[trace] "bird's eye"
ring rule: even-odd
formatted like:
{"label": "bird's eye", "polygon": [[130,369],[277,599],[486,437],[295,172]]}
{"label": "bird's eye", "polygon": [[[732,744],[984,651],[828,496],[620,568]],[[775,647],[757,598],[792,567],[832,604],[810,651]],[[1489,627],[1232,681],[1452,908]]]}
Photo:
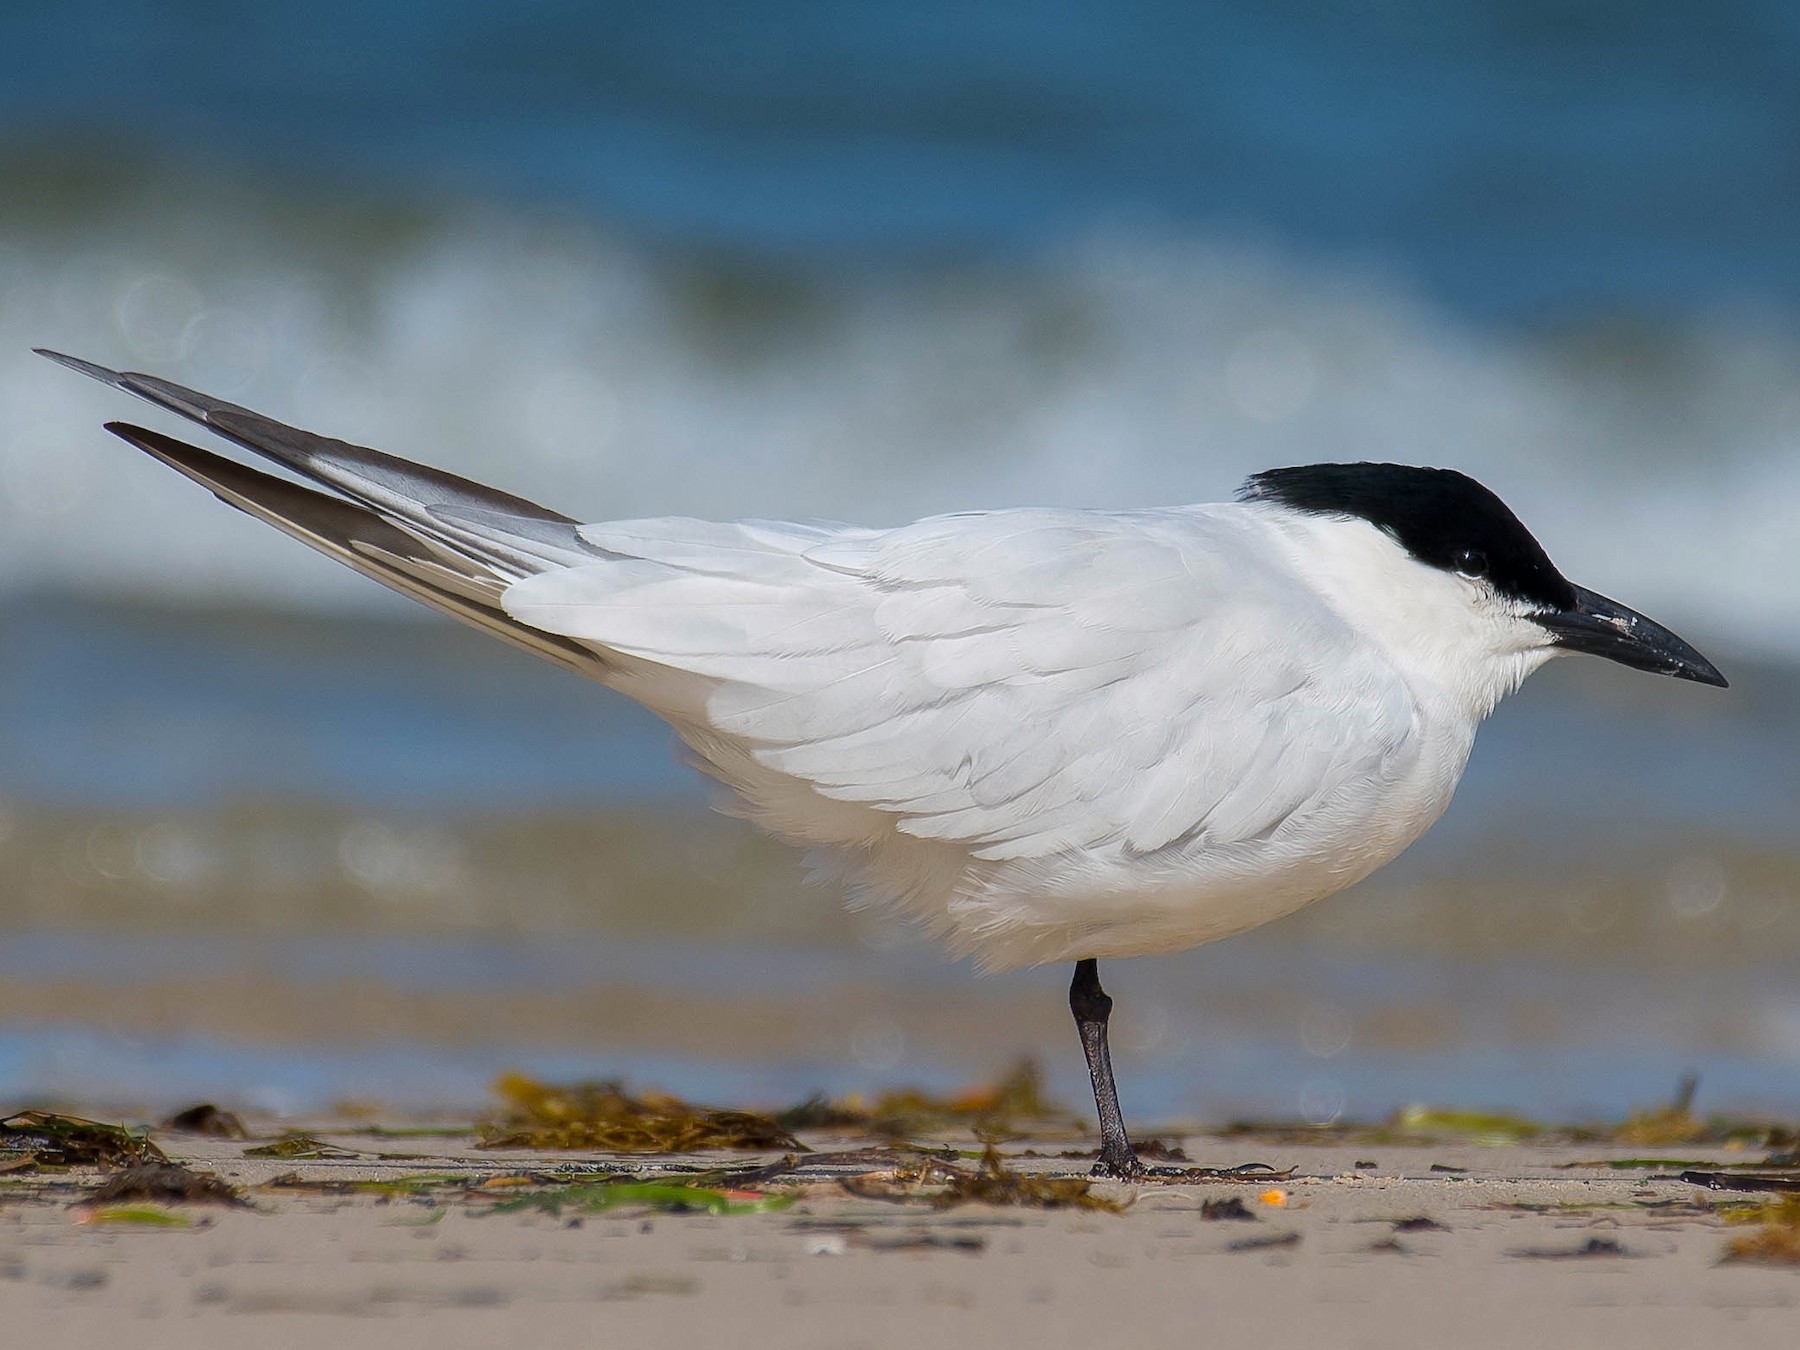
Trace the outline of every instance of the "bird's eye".
{"label": "bird's eye", "polygon": [[1478,550],[1463,550],[1456,554],[1453,560],[1453,568],[1458,575],[1471,579],[1483,579],[1487,577],[1489,568],[1488,560],[1485,554]]}

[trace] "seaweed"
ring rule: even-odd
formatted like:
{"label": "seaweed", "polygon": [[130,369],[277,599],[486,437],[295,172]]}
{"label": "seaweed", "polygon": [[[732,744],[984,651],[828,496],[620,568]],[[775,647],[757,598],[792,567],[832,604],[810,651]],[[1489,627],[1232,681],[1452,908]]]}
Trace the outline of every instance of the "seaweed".
{"label": "seaweed", "polygon": [[168,1163],[168,1157],[144,1134],[122,1126],[28,1109],[0,1120],[0,1163],[9,1163],[8,1171],[26,1167],[55,1168],[76,1166],[123,1167]]}
{"label": "seaweed", "polygon": [[1800,1193],[1800,1173],[1751,1173],[1714,1170],[1689,1170],[1679,1174],[1680,1181],[1714,1190],[1729,1190]]}
{"label": "seaweed", "polygon": [[472,1188],[472,1176],[465,1173],[440,1173],[416,1174],[391,1178],[309,1178],[295,1171],[278,1175],[259,1184],[257,1189],[275,1191],[303,1191],[326,1195],[373,1194],[385,1200],[394,1198],[423,1199],[438,1191],[466,1191]]}
{"label": "seaweed", "polygon": [[980,1168],[974,1171],[924,1157],[915,1165],[840,1179],[841,1187],[860,1198],[926,1204],[942,1210],[969,1203],[1040,1208],[1066,1208],[1123,1213],[1123,1204],[1093,1193],[1091,1179],[1084,1177],[1043,1176],[1008,1169],[997,1149],[991,1143],[985,1148]]}
{"label": "seaweed", "polygon": [[1490,1146],[1512,1145],[1537,1138],[1546,1131],[1541,1124],[1510,1113],[1457,1110],[1414,1105],[1401,1111],[1392,1122],[1392,1127],[1404,1135],[1437,1137],[1450,1136],[1472,1143]]}
{"label": "seaweed", "polygon": [[809,1151],[773,1118],[752,1112],[699,1106],[662,1094],[629,1095],[617,1081],[548,1085],[513,1072],[502,1077],[495,1088],[511,1107],[501,1120],[480,1126],[478,1146],[484,1149],[546,1149],[599,1151],[615,1153],[682,1153],[712,1149]]}
{"label": "seaweed", "polygon": [[310,1135],[297,1132],[290,1132],[267,1144],[246,1149],[243,1156],[247,1158],[275,1158],[293,1160],[348,1160],[358,1156],[355,1152],[337,1147]]}
{"label": "seaweed", "polygon": [[1633,1254],[1617,1241],[1611,1238],[1591,1237],[1575,1248],[1528,1248],[1509,1251],[1508,1255],[1518,1259],[1545,1260],[1579,1260],[1629,1257]]}
{"label": "seaweed", "polygon": [[467,1189],[473,1180],[469,1173],[444,1172],[440,1173],[417,1173],[382,1179],[360,1179],[346,1183],[348,1190],[357,1193],[366,1193],[392,1197],[419,1198],[441,1189]]}
{"label": "seaweed", "polygon": [[1624,1144],[1655,1147],[1713,1141],[1723,1137],[1720,1129],[1695,1117],[1690,1109],[1699,1083],[1698,1075],[1690,1073],[1682,1076],[1672,1101],[1661,1107],[1633,1113],[1613,1134],[1613,1141]]}
{"label": "seaweed", "polygon": [[1756,1232],[1735,1237],[1728,1242],[1722,1262],[1789,1266],[1800,1265],[1800,1195],[1789,1195],[1760,1207],[1736,1221],[1756,1222],[1760,1225]]}
{"label": "seaweed", "polygon": [[246,1139],[248,1133],[241,1119],[233,1113],[222,1110],[213,1103],[201,1103],[172,1114],[160,1123],[159,1128],[168,1131],[229,1139]]}
{"label": "seaweed", "polygon": [[1231,1220],[1236,1221],[1256,1221],[1257,1217],[1244,1204],[1241,1198],[1236,1195],[1231,1197],[1203,1201],[1200,1210],[1201,1219],[1209,1221]]}
{"label": "seaweed", "polygon": [[712,1215],[731,1215],[768,1212],[783,1209],[794,1202],[794,1195],[746,1191],[730,1191],[674,1182],[618,1182],[608,1181],[529,1191],[490,1206],[485,1213],[496,1214],[536,1211],[560,1218],[565,1208],[587,1216],[622,1207],[640,1208],[665,1213],[704,1213]]}
{"label": "seaweed", "polygon": [[187,1216],[151,1206],[118,1206],[108,1208],[86,1209],[77,1216],[76,1222],[84,1224],[127,1224],[158,1227],[193,1227],[195,1222]]}
{"label": "seaweed", "polygon": [[132,1167],[115,1174],[79,1203],[95,1207],[137,1202],[168,1203],[207,1203],[249,1208],[238,1188],[212,1175],[196,1172],[182,1165],[165,1163]]}
{"label": "seaweed", "polygon": [[1018,1061],[1000,1080],[946,1095],[932,1094],[912,1086],[886,1091],[869,1104],[854,1096],[836,1101],[818,1095],[781,1113],[776,1120],[787,1128],[852,1128],[895,1139],[973,1127],[984,1133],[1006,1133],[1025,1123],[1075,1125],[1079,1119],[1068,1109],[1044,1096],[1042,1069],[1034,1059]]}
{"label": "seaweed", "polygon": [[932,1202],[941,1209],[972,1202],[998,1205],[1014,1205],[1039,1208],[1072,1208],[1122,1213],[1125,1207],[1118,1202],[1092,1194],[1092,1181],[1084,1177],[1048,1177],[1014,1171],[1006,1167],[997,1149],[990,1145],[985,1149],[980,1170],[972,1173],[959,1171],[951,1175],[944,1189]]}
{"label": "seaweed", "polygon": [[1414,1216],[1391,1221],[1395,1232],[1448,1231],[1445,1225],[1427,1216]]}
{"label": "seaweed", "polygon": [[1299,1245],[1303,1236],[1297,1231],[1288,1230],[1280,1233],[1251,1237],[1235,1240],[1227,1244],[1226,1251],[1231,1252],[1246,1252],[1284,1248]]}

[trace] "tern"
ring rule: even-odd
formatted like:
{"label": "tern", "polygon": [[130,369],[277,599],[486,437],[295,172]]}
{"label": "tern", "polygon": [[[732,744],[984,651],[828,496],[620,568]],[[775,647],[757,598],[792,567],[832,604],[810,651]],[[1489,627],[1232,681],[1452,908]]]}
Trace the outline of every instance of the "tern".
{"label": "tern", "polygon": [[182,416],[318,486],[302,486],[137,425],[106,428],[239,508],[376,581],[628,696],[663,717],[750,820],[836,864],[859,900],[889,904],[986,969],[1073,961],[1069,999],[1090,1073],[1102,1137],[1095,1172],[1128,1179],[1146,1174],[1127,1135],[1113,1079],[1098,959],[1182,950],[1264,924],[1355,883],[1401,853],[1446,810],[1485,715],[1550,657],[1575,651],[1709,686],[1728,683],[1701,653],[1639,612],[1568,581],[1498,496],[1457,470],[1377,463],[1303,465],[1257,473],[1232,502],[1130,511],[1012,509],[934,516],[900,528],[669,518],[586,523],[443,471],[304,431],[147,374],[121,373],[46,350],[47,357]]}

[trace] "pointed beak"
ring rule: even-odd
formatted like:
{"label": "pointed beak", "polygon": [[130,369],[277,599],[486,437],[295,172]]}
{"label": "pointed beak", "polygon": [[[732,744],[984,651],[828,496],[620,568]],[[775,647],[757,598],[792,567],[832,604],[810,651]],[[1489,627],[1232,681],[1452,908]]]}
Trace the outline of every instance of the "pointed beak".
{"label": "pointed beak", "polygon": [[1556,645],[1567,650],[1599,656],[1641,670],[1718,687],[1727,687],[1727,682],[1714,665],[1677,635],[1624,605],[1576,585],[1576,603],[1572,608],[1538,615],[1535,621],[1553,635]]}

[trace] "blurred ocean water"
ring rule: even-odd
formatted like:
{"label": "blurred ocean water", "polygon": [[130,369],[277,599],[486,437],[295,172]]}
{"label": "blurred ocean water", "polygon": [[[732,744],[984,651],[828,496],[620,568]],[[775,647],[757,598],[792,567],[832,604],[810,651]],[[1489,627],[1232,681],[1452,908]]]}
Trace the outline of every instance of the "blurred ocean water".
{"label": "blurred ocean water", "polygon": [[1004,0],[871,5],[849,0],[673,0],[654,6],[568,0],[323,0],[308,6],[94,0],[76,17],[54,8],[13,6],[0,19],[0,121],[26,146],[54,131],[88,132],[93,150],[222,157],[249,171],[316,175],[334,197],[379,184],[566,205],[665,242],[844,259],[1019,249],[1124,213],[1207,232],[1282,240],[1309,254],[1355,255],[1400,272],[1459,311],[1524,317],[1679,309],[1736,301],[1800,304],[1800,263],[1790,242],[1800,196],[1791,140],[1800,105],[1800,15],[1782,0],[1606,0],[1574,7],[1534,0],[1407,1],[1352,9],[1323,0]]}
{"label": "blurred ocean water", "polygon": [[4,583],[360,604],[361,586],[249,529],[219,528],[207,503],[104,442],[91,423],[128,410],[25,355],[45,343],[191,381],[289,419],[475,473],[582,516],[798,514],[884,524],[940,510],[1028,502],[1107,505],[1219,499],[1252,470],[1291,461],[1378,456],[1459,466],[1500,490],[1572,575],[1737,650],[1800,653],[1800,577],[1788,548],[1800,499],[1800,187],[1791,134],[1800,117],[1800,19],[1775,0],[1597,6],[1403,5],[1352,18],[1329,4],[874,6],[787,0],[767,6],[502,4],[193,7],[101,0],[83,23],[19,8],[0,19],[0,499],[11,518],[0,547]]}
{"label": "blurred ocean water", "polygon": [[[1676,627],[1734,677],[1727,696],[1568,661],[1539,676],[1488,726],[1450,816],[1391,872],[1270,934],[1154,964],[1144,1065],[1175,1064],[1153,1107],[1379,1111],[1408,1094],[1567,1111],[1624,1107],[1697,1066],[1738,1103],[1786,1108],[1799,1099],[1800,1021],[1782,990],[1800,949],[1800,295],[1799,18],[1783,3],[1392,6],[1356,17],[1314,0],[1269,4],[577,5],[548,0],[236,8],[101,0],[76,24],[54,8],[0,13],[0,926],[0,1090],[135,1091],[206,1079],[294,1102],[404,1078],[409,1101],[467,1097],[473,1063],[575,1063],[542,1022],[499,1023],[479,1054],[397,1014],[386,1045],[232,1025],[231,985],[179,1016],[170,987],[273,963],[296,990],[362,984],[454,996],[476,966],[507,969],[518,997],[555,985],[705,987],[642,944],[669,943],[701,972],[735,967],[763,1004],[791,994],[801,962],[860,961],[841,1006],[897,1000],[853,1048],[792,1033],[736,1048],[620,1031],[595,1054],[693,1090],[928,1072],[959,1037],[906,1019],[965,978],[803,884],[792,860],[729,826],[694,825],[704,794],[654,720],[578,681],[458,633],[217,503],[103,434],[102,419],[159,416],[28,355],[39,344],[183,380],[300,424],[447,466],[577,515],[811,516],[888,524],[933,511],[1029,503],[1114,506],[1221,498],[1257,468],[1327,458],[1389,458],[1465,468],[1514,505],[1567,573]],[[1022,997],[1060,1034],[1057,984],[1039,973],[970,997],[985,1067],[1039,1033],[998,1009]],[[187,958],[132,975],[145,932],[172,934]],[[541,956],[562,935],[592,957],[588,976]],[[1416,991],[1397,1024],[1381,1000],[1398,983]],[[374,936],[402,956],[359,965]]]}

